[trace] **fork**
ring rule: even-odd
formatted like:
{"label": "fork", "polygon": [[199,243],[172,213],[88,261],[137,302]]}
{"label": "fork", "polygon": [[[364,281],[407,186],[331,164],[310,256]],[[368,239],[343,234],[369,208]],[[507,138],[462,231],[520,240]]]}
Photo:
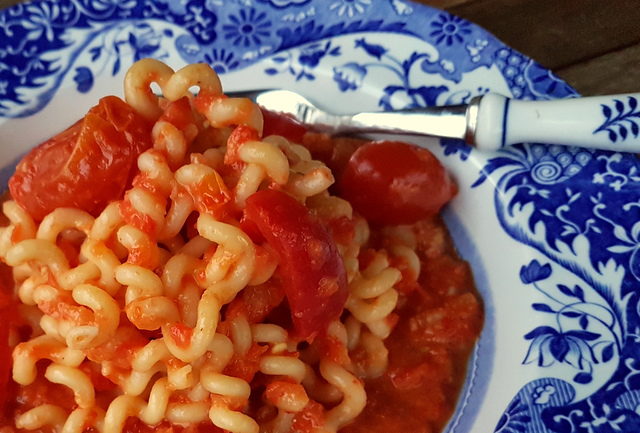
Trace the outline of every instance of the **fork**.
{"label": "fork", "polygon": [[515,143],[533,142],[631,152],[640,152],[640,93],[576,98],[546,101],[528,101],[516,100],[492,93],[474,97],[469,104],[421,108],[382,112],[362,112],[349,115],[336,115],[323,110],[298,93],[287,90],[260,90],[243,92],[232,92],[230,96],[247,97],[268,110],[293,115],[298,121],[319,131],[335,134],[376,133],[411,134],[462,139],[480,150],[496,150]]}

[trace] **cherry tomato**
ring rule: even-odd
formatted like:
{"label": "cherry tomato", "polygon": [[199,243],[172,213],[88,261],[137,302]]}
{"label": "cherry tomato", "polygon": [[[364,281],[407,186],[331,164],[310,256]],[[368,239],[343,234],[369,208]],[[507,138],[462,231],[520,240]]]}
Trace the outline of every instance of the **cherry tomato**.
{"label": "cherry tomato", "polygon": [[36,147],[19,163],[9,185],[12,197],[30,213],[36,220],[40,220],[57,207],[76,207],[96,215],[111,201],[121,196],[130,179],[138,154],[151,146],[151,125],[122,100],[113,95],[100,100],[99,104],[91,109],[84,118],[66,130]]}
{"label": "cherry tomato", "polygon": [[256,225],[261,234],[279,256],[284,291],[290,307],[295,337],[302,339],[310,339],[325,330],[330,322],[338,318],[342,312],[348,294],[347,287],[346,272],[336,246],[326,229],[311,216],[307,208],[283,192],[272,190],[262,190],[250,196],[246,201],[245,217]]}
{"label": "cherry tomato", "polygon": [[279,135],[284,137],[294,143],[300,144],[303,142],[303,138],[307,131],[307,129],[301,124],[291,117],[284,114],[274,112],[261,108],[264,121],[263,137],[271,135]]}
{"label": "cherry tomato", "polygon": [[383,141],[367,143],[356,150],[349,160],[340,180],[339,187],[341,195],[352,203],[355,209],[371,222],[382,224],[410,224],[435,214],[456,194],[457,188],[444,168],[432,153],[425,149],[398,142]]}

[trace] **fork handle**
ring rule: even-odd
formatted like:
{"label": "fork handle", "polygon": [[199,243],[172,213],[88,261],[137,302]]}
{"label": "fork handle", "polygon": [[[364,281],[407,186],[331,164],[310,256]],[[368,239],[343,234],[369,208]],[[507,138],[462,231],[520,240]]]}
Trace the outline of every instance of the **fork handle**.
{"label": "fork handle", "polygon": [[467,109],[467,141],[482,150],[495,150],[513,144],[527,142],[536,142],[630,152],[640,152],[640,93],[625,94],[544,101],[529,101],[513,100],[497,94],[487,94],[475,99]]}

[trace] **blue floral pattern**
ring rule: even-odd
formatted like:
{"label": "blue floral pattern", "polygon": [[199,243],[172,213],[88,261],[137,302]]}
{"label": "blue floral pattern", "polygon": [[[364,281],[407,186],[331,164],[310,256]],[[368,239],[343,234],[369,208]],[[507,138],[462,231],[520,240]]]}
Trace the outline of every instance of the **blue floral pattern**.
{"label": "blue floral pattern", "polygon": [[363,63],[349,62],[333,68],[333,78],[341,91],[355,91],[362,85],[369,69],[380,68],[389,72],[392,77],[392,83],[383,89],[383,95],[380,99],[378,105],[384,110],[413,108],[436,105],[438,97],[448,90],[448,86],[427,86],[414,84],[412,79],[415,75],[412,69],[421,62],[428,61],[430,54],[414,52],[406,59],[401,60],[390,54],[388,49],[383,45],[369,42],[364,38],[357,38],[355,42],[355,48],[361,49],[370,57],[376,60]]}
{"label": "blue floral pattern", "polygon": [[449,46],[463,43],[472,31],[470,23],[458,17],[447,14],[440,14],[430,25],[433,30],[428,34],[435,39],[436,44],[445,44]]}
{"label": "blue floral pattern", "polygon": [[[500,221],[508,234],[543,253],[550,261],[544,265],[535,259],[521,268],[520,279],[539,293],[543,302],[532,303],[531,307],[540,317],[541,324],[522,337],[530,343],[527,353],[523,355],[523,363],[545,368],[560,364],[567,366],[563,375],[573,388],[588,387],[587,398],[561,407],[548,407],[540,413],[542,424],[528,423],[519,432],[574,432],[635,431],[640,422],[639,414],[627,410],[640,387],[640,381],[628,379],[636,374],[638,354],[639,295],[635,289],[640,275],[639,243],[640,231],[637,189],[639,162],[634,158],[626,158],[620,154],[538,145],[523,145],[501,151],[499,155],[488,161],[475,185],[479,186],[493,173],[499,172],[496,190],[496,209]],[[551,278],[553,273],[562,268],[568,270],[580,279],[581,283],[563,284],[561,278]],[[533,206],[525,218],[522,213],[528,206]],[[500,423],[495,431],[508,431]],[[522,391],[514,401],[522,398]],[[598,385],[592,384],[597,377]]]}
{"label": "blue floral pattern", "polygon": [[322,59],[327,56],[334,57],[341,56],[340,46],[334,46],[330,40],[324,44],[318,43],[313,43],[305,45],[298,49],[288,51],[284,55],[280,55],[272,57],[273,66],[267,68],[263,71],[269,75],[274,75],[282,73],[288,73],[294,76],[296,81],[305,80],[314,80],[315,76],[312,71],[317,67]]}
{"label": "blue floral pattern", "polygon": [[266,12],[258,12],[253,7],[246,10],[242,8],[237,15],[232,14],[228,16],[229,24],[225,24],[222,28],[225,33],[225,39],[229,40],[234,45],[241,44],[246,47],[253,45],[258,45],[270,34],[269,30],[271,26],[271,22],[267,17]]}
{"label": "blue floral pattern", "polygon": [[[478,27],[462,19],[403,0],[122,0],[39,0],[0,11],[0,124],[10,118],[32,116],[47,107],[61,88],[84,94],[92,91],[101,77],[120,76],[132,62],[144,57],[209,63],[221,74],[240,72],[250,67],[264,83],[320,83],[331,98],[355,99],[369,93],[381,109],[417,108],[430,105],[464,103],[494,87],[519,99],[550,99],[577,96],[571,87],[535,62],[505,46]],[[614,153],[529,143],[507,148],[486,158],[456,139],[439,140],[447,161],[462,164],[466,173],[479,170],[467,189],[490,191],[499,229],[522,248],[535,254],[510,270],[519,285],[515,289],[532,298],[525,305],[535,323],[517,336],[523,343],[519,369],[536,378],[520,388],[491,425],[482,429],[503,433],[607,433],[640,431],[640,249],[640,162],[635,158]],[[479,344],[459,408],[448,429],[457,432],[472,425],[484,395],[491,359],[485,350],[491,350],[492,330],[487,328]],[[594,126],[594,134],[606,134],[614,143],[640,135],[640,114],[637,99],[627,97],[602,106],[602,124]],[[479,85],[476,77],[492,76],[493,83]],[[0,179],[6,179],[12,167],[0,169]]]}
{"label": "blue floral pattern", "polygon": [[[610,362],[620,351],[622,346],[619,317],[606,303],[585,300],[585,291],[579,284],[571,288],[563,284],[557,284],[552,288],[543,288],[540,283],[551,276],[552,270],[549,264],[542,266],[536,259],[521,268],[520,277],[524,284],[530,284],[547,298],[544,303],[533,303],[531,306],[533,310],[554,315],[555,326],[540,325],[523,337],[531,342],[523,363],[527,364],[535,361],[540,367],[549,367],[556,362],[570,364],[577,372],[572,379],[575,383],[586,384],[592,382],[594,364]],[[570,195],[569,202],[577,200],[579,193]],[[569,232],[575,230],[574,226],[568,225]],[[587,224],[594,223],[592,218]]]}
{"label": "blue floral pattern", "polygon": [[535,62],[512,49],[504,46],[495,53],[495,65],[501,70],[503,75],[508,82],[513,96],[520,99],[546,99],[560,97],[574,96],[575,92],[572,88]]}
{"label": "blue floral pattern", "polygon": [[207,64],[211,65],[218,74],[223,74],[228,72],[238,67],[239,61],[235,57],[233,52],[228,51],[224,49],[213,49],[211,54],[205,54],[204,59]]}
{"label": "blue floral pattern", "polygon": [[618,99],[613,100],[613,105],[602,104],[602,114],[605,119],[603,123],[594,130],[594,134],[601,132],[608,134],[609,138],[612,142],[623,141],[629,136],[637,138],[640,132],[640,110],[637,97],[629,96],[626,101]]}
{"label": "blue floral pattern", "polygon": [[[89,71],[95,77],[106,66],[116,75],[124,64],[146,56],[163,57],[161,53],[163,42],[170,42],[186,62],[207,61],[215,50],[227,50],[226,55],[233,55],[234,61],[225,62],[225,72],[240,68],[271,54],[289,48],[315,43],[334,36],[367,32],[388,32],[411,35],[434,40],[434,44],[444,46],[437,58],[425,58],[418,64],[425,72],[439,74],[458,83],[464,73],[491,65],[493,50],[487,48],[491,37],[468,22],[444,13],[436,14],[425,8],[416,8],[406,1],[394,0],[374,5],[371,0],[333,0],[327,4],[313,3],[309,0],[180,0],[128,0],[120,2],[101,0],[67,0],[63,2],[44,0],[39,2],[20,4],[0,14],[0,92],[0,116],[7,117],[27,116],[42,109],[55,94],[63,79],[69,72],[81,68],[79,89],[90,91]],[[76,60],[94,40],[95,51],[108,51],[99,66],[75,65]],[[312,77],[313,59],[298,79]],[[468,59],[461,63],[457,46],[463,46]],[[410,92],[403,84],[402,89],[414,101],[422,96]],[[27,102],[24,95],[39,90],[39,96]],[[63,36],[72,28],[76,33],[72,41]],[[119,40],[111,43],[111,32],[120,32]],[[420,21],[426,18],[431,22],[426,28]],[[159,20],[163,25],[151,25],[151,20]],[[280,72],[292,73],[287,67]],[[112,46],[103,46],[98,40]],[[54,64],[51,57],[58,59]]]}
{"label": "blue floral pattern", "polygon": [[335,0],[330,4],[329,9],[331,10],[335,10],[340,17],[347,15],[350,19],[355,15],[364,13],[366,9],[372,4],[372,0]]}

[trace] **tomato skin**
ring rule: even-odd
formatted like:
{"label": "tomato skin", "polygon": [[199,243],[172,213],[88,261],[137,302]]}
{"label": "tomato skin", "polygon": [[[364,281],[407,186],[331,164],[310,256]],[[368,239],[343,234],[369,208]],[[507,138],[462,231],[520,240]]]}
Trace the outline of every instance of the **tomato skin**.
{"label": "tomato skin", "polygon": [[192,109],[189,99],[185,96],[175,101],[169,103],[159,120],[162,120],[172,124],[178,129],[183,131],[190,125],[197,125],[197,120],[196,115]]}
{"label": "tomato skin", "polygon": [[114,96],[104,98],[79,121],[66,130],[37,146],[19,163],[13,176],[8,183],[12,197],[36,219],[40,220],[56,207],[76,207],[96,215],[111,201],[120,197],[130,179],[138,154],[151,146],[151,125],[122,100]]}
{"label": "tomato skin", "polygon": [[324,331],[330,322],[338,318],[342,312],[348,294],[345,268],[336,246],[326,229],[312,218],[307,208],[283,192],[272,190],[263,190],[255,193],[246,200],[245,218],[253,222],[269,244],[279,256],[283,287],[290,307],[294,330],[294,337],[307,340]]}
{"label": "tomato skin", "polygon": [[308,397],[305,389],[301,384],[284,380],[275,380],[267,385],[264,393],[264,397],[266,401],[274,405],[275,405],[280,401],[284,402],[288,405],[297,405],[306,400],[308,403]]}
{"label": "tomato skin", "polygon": [[268,351],[268,347],[253,343],[247,352],[247,353],[241,356],[236,353],[225,367],[222,374],[224,374],[240,378],[250,383],[254,378],[254,376],[260,371],[260,360],[263,354]]}
{"label": "tomato skin", "polygon": [[296,414],[293,420],[291,430],[292,433],[310,433],[318,431],[325,423],[325,414],[323,406],[318,402],[311,400],[307,405],[304,410]]}
{"label": "tomato skin", "polygon": [[228,165],[238,164],[242,164],[242,160],[240,159],[239,152],[241,146],[248,141],[258,141],[260,138],[258,132],[254,129],[246,125],[238,125],[231,133],[227,141],[227,151],[224,157],[224,163]]}
{"label": "tomato skin", "polygon": [[264,121],[263,137],[266,137],[270,135],[279,135],[296,144],[301,144],[306,133],[307,129],[293,118],[284,114],[267,110],[261,107]]}
{"label": "tomato skin", "polygon": [[169,332],[172,338],[176,343],[178,347],[184,348],[188,347],[192,337],[193,331],[192,329],[181,323],[173,323],[169,328]]}
{"label": "tomato skin", "polygon": [[348,162],[339,182],[340,194],[350,202],[355,209],[371,222],[390,225],[411,224],[437,213],[457,192],[457,187],[441,164],[433,154],[425,149],[399,142],[384,141],[368,143],[357,149]]}
{"label": "tomato skin", "polygon": [[281,304],[284,298],[284,293],[280,285],[274,282],[268,282],[255,286],[249,286],[242,290],[236,298],[228,305],[227,310],[226,317],[231,318],[241,316],[245,316],[249,323],[259,323],[263,321],[271,311]]}

